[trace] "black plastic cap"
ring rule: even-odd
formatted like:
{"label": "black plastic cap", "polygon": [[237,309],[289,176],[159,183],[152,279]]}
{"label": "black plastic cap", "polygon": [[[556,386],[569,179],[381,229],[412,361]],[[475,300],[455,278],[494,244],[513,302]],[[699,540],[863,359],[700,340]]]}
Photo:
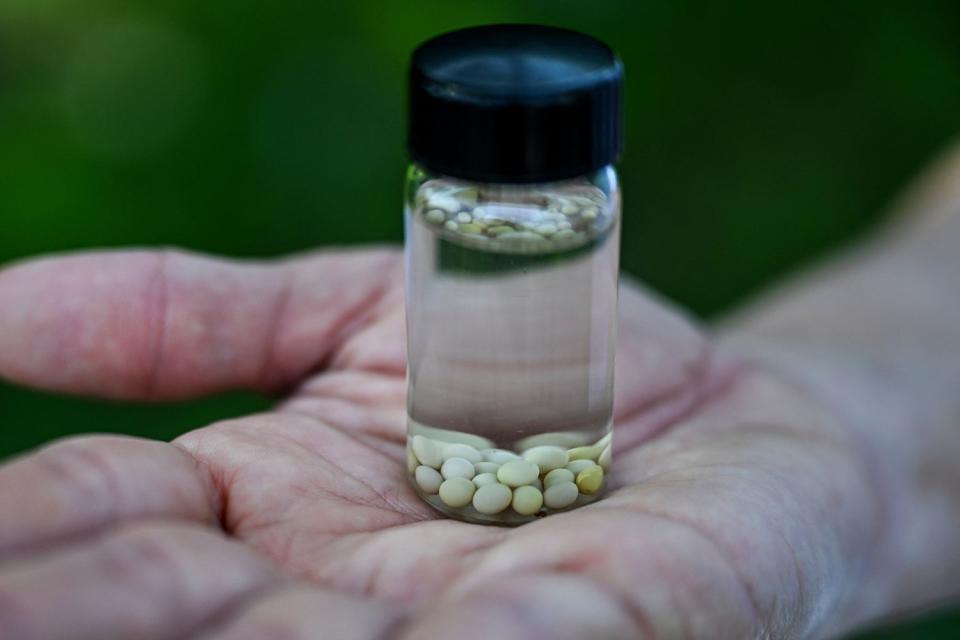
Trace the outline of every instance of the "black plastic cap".
{"label": "black plastic cap", "polygon": [[617,160],[621,149],[621,97],[622,65],[611,49],[600,41],[575,31],[535,25],[494,25],[469,28],[444,34],[424,43],[414,52],[410,69],[408,151],[415,162],[436,173],[481,182],[531,183],[560,180],[588,174]]}

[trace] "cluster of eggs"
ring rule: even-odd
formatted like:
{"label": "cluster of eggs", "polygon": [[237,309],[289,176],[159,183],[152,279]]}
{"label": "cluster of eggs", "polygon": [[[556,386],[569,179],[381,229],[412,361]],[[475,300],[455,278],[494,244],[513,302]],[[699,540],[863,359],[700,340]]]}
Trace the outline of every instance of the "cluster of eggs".
{"label": "cluster of eggs", "polygon": [[602,191],[592,186],[582,186],[564,191],[540,193],[535,192],[513,197],[509,194],[485,194],[477,187],[465,187],[455,184],[443,184],[436,181],[423,186],[418,195],[417,210],[424,221],[462,240],[495,248],[514,250],[542,251],[579,245],[605,227],[608,216],[605,212],[606,198]]}
{"label": "cluster of eggs", "polygon": [[437,495],[445,506],[456,509],[472,506],[478,513],[487,516],[499,514],[510,508],[520,516],[530,516],[571,507],[581,495],[593,496],[602,490],[605,473],[611,462],[611,444],[609,434],[592,445],[569,448],[552,445],[534,446],[518,453],[504,449],[490,448],[479,449],[468,444],[443,442],[417,434],[409,442],[407,453],[408,470],[421,491],[428,495]]}

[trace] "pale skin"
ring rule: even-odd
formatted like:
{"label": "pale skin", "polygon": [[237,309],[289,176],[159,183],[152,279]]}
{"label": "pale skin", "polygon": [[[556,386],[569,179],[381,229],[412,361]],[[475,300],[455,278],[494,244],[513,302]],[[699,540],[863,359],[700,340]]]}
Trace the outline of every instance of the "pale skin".
{"label": "pale skin", "polygon": [[0,638],[17,640],[395,638],[821,638],[960,597],[960,224],[960,155],[954,154],[912,191],[889,229],[855,252],[795,282],[708,333],[634,284],[623,284],[617,370],[615,459],[608,497],[594,505],[513,529],[472,525],[439,518],[412,493],[404,469],[405,413],[403,311],[400,256],[393,250],[332,251],[277,263],[228,262],[174,251],[94,253],[29,261],[0,270],[0,376],[51,391],[136,401],[170,401],[231,389],[255,389],[283,397],[274,411],[211,425],[168,443],[113,436],[81,436],[53,444],[0,465]]}

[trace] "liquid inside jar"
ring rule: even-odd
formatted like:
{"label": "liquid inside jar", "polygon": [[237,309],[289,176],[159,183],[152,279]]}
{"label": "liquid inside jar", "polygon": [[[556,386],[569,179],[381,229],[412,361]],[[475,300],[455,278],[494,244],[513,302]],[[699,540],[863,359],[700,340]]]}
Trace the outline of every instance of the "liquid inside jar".
{"label": "liquid inside jar", "polygon": [[619,232],[619,194],[612,168],[583,179],[535,185],[481,185],[431,177],[414,167],[411,171],[406,211],[408,340],[408,472],[417,491],[432,506],[459,519],[481,523],[516,524],[593,502],[602,494],[611,460],[611,430]]}

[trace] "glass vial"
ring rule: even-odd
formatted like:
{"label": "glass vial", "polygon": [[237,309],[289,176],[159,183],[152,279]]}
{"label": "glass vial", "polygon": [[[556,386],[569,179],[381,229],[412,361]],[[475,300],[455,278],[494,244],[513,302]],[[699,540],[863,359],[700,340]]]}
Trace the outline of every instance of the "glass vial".
{"label": "glass vial", "polygon": [[408,359],[408,472],[418,494],[432,506],[455,519],[492,524],[516,524],[591,503],[601,495],[610,464],[621,192],[612,166],[620,151],[620,62],[605,44],[577,32],[529,25],[497,25],[456,31],[428,41],[414,52],[410,76],[409,151],[413,161],[407,173],[405,204]]}

